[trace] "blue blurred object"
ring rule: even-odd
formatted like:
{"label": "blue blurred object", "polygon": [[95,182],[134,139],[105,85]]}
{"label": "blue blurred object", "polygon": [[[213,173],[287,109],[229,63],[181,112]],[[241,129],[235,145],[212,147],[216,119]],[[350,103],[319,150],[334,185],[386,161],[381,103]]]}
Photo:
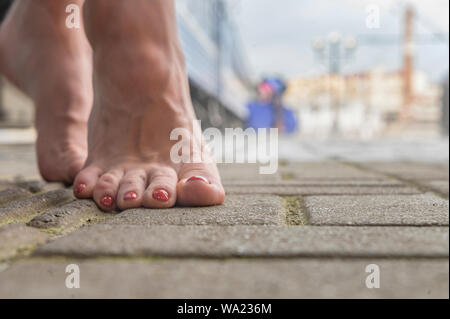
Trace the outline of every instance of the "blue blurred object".
{"label": "blue blurred object", "polygon": [[296,131],[298,127],[296,118],[295,117],[294,112],[290,109],[283,107],[283,115],[284,133],[290,134]]}
{"label": "blue blurred object", "polygon": [[270,102],[254,101],[247,105],[248,113],[247,122],[247,126],[255,129],[262,128],[268,128],[273,127],[274,121],[274,110]]}
{"label": "blue blurred object", "polygon": [[285,84],[280,78],[274,77],[268,77],[263,79],[263,82],[268,83],[272,88],[277,96],[279,96],[283,94],[286,89],[286,85]]}
{"label": "blue blurred object", "polygon": [[255,101],[250,102],[247,106],[248,113],[246,126],[256,129],[261,128],[269,128],[276,127],[276,116],[277,118],[276,109],[281,110],[282,132],[287,134],[295,132],[297,129],[297,121],[293,111],[280,104],[281,104],[282,96],[286,90],[286,84],[280,78],[274,77],[265,77],[258,87],[260,95],[260,99]]}
{"label": "blue blurred object", "polygon": [[[255,101],[247,104],[248,114],[246,126],[256,129],[261,128],[268,128],[275,127],[275,109],[271,102]],[[297,127],[297,122],[293,111],[283,106],[282,110],[283,112],[283,121],[284,133],[292,133],[296,131]]]}

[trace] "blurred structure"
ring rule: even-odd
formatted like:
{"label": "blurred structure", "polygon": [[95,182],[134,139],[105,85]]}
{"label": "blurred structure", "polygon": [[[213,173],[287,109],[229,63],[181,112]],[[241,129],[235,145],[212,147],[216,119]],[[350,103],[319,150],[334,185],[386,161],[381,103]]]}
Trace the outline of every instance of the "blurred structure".
{"label": "blurred structure", "polygon": [[0,75],[0,128],[23,128],[32,126],[34,117],[34,109],[32,101],[24,94]]}
{"label": "blurred structure", "polygon": [[[448,111],[441,111],[443,89],[442,85],[431,82],[426,73],[414,69],[414,49],[416,42],[426,41],[428,43],[445,40],[444,36],[434,33],[431,38],[421,38],[414,35],[414,23],[417,19],[412,8],[407,6],[404,11],[402,38],[383,35],[358,36],[358,40],[349,39],[344,42],[338,33],[331,33],[327,41],[317,38],[313,41],[313,49],[320,61],[328,64],[328,74],[320,76],[292,79],[289,84],[287,99],[291,105],[296,105],[301,119],[302,134],[323,137],[336,137],[337,133],[344,136],[365,138],[386,136],[429,137],[436,137],[440,135],[440,126],[448,125]],[[376,66],[366,71],[345,75],[341,74],[341,63],[351,57],[356,46],[367,45],[371,46],[384,45],[402,45],[403,66],[397,71],[385,71],[382,66]]]}
{"label": "blurred structure", "polygon": [[443,98],[442,98],[441,125],[443,135],[448,136],[449,136],[449,78],[448,75],[443,85]]}
{"label": "blurred structure", "polygon": [[[327,66],[328,72],[332,77],[341,73],[341,69],[343,64],[350,61],[353,56],[357,46],[357,43],[354,37],[349,36],[343,41],[341,34],[337,32],[331,32],[325,40],[319,37],[314,40],[312,46],[318,60]],[[340,125],[340,110],[342,101],[339,94],[333,94],[332,105],[334,115],[332,129],[332,134],[335,136],[340,133],[339,123]]]}
{"label": "blurred structure", "polygon": [[404,56],[403,61],[403,107],[401,111],[400,115],[403,120],[407,120],[410,115],[410,109],[412,105],[413,101],[413,88],[412,90],[413,82],[413,67],[414,69],[413,60],[414,47],[413,32],[413,25],[414,13],[412,7],[407,7],[405,13],[404,41],[403,48],[403,52]]}
{"label": "blurred structure", "polygon": [[249,98],[251,85],[245,57],[237,30],[230,16],[227,2],[223,0],[210,0],[206,1],[190,0],[176,0],[180,34],[186,57],[192,97],[198,118],[202,121],[202,127],[212,126],[220,128],[241,126],[246,113],[245,103]]}
{"label": "blurred structure", "polygon": [[[224,0],[215,0],[202,1],[194,0],[176,0],[177,18],[181,40],[185,53],[194,107],[203,127],[213,126],[218,128],[242,126],[246,114],[245,105],[250,96],[250,81],[248,77],[247,65],[238,34],[228,12],[228,8]],[[0,83],[0,124],[4,126],[15,126],[32,125],[33,109],[31,101],[3,79]]]}
{"label": "blurred structure", "polygon": [[277,128],[280,133],[290,134],[296,131],[298,127],[296,118],[292,110],[286,107],[283,102],[283,96],[287,88],[284,81],[277,77],[270,77],[264,79],[258,86],[258,98],[252,101],[247,104],[248,113],[246,122],[246,126],[254,129],[265,128]]}
{"label": "blurred structure", "polygon": [[[396,136],[418,134],[422,136],[439,136],[439,123],[441,116],[440,103],[442,94],[442,90],[440,86],[429,81],[425,73],[416,71],[411,75],[412,81],[411,90],[414,95],[414,103],[409,111],[409,118],[411,122],[407,126],[402,120],[403,101],[404,96],[403,85],[403,75],[401,71],[392,73],[385,71],[380,67],[367,72],[350,75],[326,75],[310,78],[292,79],[289,84],[286,99],[292,105],[296,105],[299,115],[302,134],[327,137],[333,134],[336,119],[334,101],[341,100],[337,123],[341,134],[350,137],[360,137],[364,138],[386,136]],[[410,131],[414,129],[415,133]]]}

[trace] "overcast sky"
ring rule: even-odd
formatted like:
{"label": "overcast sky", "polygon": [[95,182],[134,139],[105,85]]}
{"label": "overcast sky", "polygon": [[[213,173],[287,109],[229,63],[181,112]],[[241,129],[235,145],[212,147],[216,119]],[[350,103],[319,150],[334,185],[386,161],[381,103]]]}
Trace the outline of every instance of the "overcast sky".
{"label": "overcast sky", "polygon": [[[290,77],[311,75],[325,72],[326,68],[317,61],[311,48],[311,42],[315,37],[324,36],[333,31],[338,31],[344,36],[356,36],[365,34],[378,35],[383,38],[401,37],[403,26],[403,16],[405,4],[409,3],[413,5],[419,18],[415,26],[416,34],[429,35],[430,31],[446,33],[448,40],[449,20],[449,0],[415,0],[407,1],[385,0],[227,0],[231,14],[238,27],[254,77],[275,73]],[[355,72],[369,69],[377,65],[382,65],[389,70],[397,70],[401,65],[401,47],[397,45],[360,45],[352,62],[343,67],[343,72]],[[449,47],[446,41],[417,45],[415,63],[416,67],[428,73],[434,80],[438,80],[448,73]],[[371,3],[380,7],[380,29],[367,29],[366,24],[367,13],[366,9]]]}

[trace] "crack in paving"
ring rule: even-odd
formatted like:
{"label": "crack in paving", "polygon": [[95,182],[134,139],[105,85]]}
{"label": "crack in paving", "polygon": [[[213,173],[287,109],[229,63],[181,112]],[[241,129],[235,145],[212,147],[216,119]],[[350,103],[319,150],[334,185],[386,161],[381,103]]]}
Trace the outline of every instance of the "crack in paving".
{"label": "crack in paving", "polygon": [[74,201],[52,209],[48,210],[44,213],[33,218],[27,225],[38,229],[52,236],[59,236],[68,234],[84,226],[96,224],[109,218],[113,215],[101,211],[92,200],[76,200]]}
{"label": "crack in paving", "polygon": [[56,190],[33,196],[21,201],[15,201],[6,206],[0,208],[0,226],[12,223],[24,223],[28,222],[35,217],[56,206],[64,204],[74,200],[74,198],[71,191],[64,189]]}

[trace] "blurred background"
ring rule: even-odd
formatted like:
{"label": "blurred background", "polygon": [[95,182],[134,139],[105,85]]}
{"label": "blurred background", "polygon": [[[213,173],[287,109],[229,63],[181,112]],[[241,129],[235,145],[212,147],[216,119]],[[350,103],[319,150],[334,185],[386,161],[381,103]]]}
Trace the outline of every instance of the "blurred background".
{"label": "blurred background", "polygon": [[[388,0],[279,0],[176,0],[179,29],[186,56],[194,106],[204,128],[215,127],[277,126],[283,130],[283,116],[277,119],[277,103],[272,103],[273,110],[267,121],[248,122],[251,116],[258,118],[263,108],[249,107],[262,99],[265,79],[276,79],[284,84],[283,90],[275,94],[283,106],[295,120],[295,125],[286,131],[290,139],[309,140],[356,140],[360,141],[385,139],[446,140],[448,145],[449,123],[448,81],[449,51],[449,2],[445,0],[412,1]],[[0,93],[0,142],[27,140],[34,137],[32,128],[33,110],[31,102],[2,78]]]}

